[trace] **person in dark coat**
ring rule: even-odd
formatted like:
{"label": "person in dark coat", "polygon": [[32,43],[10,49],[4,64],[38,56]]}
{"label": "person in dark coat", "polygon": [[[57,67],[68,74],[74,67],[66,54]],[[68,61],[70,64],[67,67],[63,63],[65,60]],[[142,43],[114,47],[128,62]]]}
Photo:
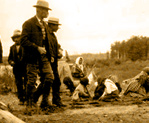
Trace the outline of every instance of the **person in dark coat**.
{"label": "person in dark coat", "polygon": [[[49,36],[48,34],[50,41],[49,39],[49,43],[51,43],[53,53],[52,57],[49,57],[49,61],[51,62],[52,69],[54,74],[54,78],[55,78],[53,83],[52,90],[53,90],[52,93],[53,96],[52,103],[56,105],[62,107],[60,106],[64,106],[66,105],[62,104],[60,96],[60,87],[61,83],[60,78],[58,72],[58,58],[59,60],[62,56],[60,52],[59,51],[61,47],[60,44],[59,44],[55,34],[53,33],[57,32],[58,28],[59,30],[59,25],[62,25],[60,24],[59,24],[59,20],[58,18],[50,17],[48,20],[49,34]],[[51,56],[51,54],[49,53],[50,55],[48,56]]]}
{"label": "person in dark coat", "polygon": [[1,37],[0,38],[0,63],[4,63],[3,62],[2,58],[3,60],[3,56],[2,53],[3,55],[3,50],[2,46]]}
{"label": "person in dark coat", "polygon": [[[48,58],[51,64],[51,65],[53,72],[54,76],[54,80],[52,86],[52,93],[53,97],[52,100],[52,104],[56,105],[57,106],[61,107],[66,106],[61,102],[60,91],[60,87],[61,83],[60,78],[58,72],[58,58],[59,60],[62,56],[61,51],[60,53],[61,48],[60,44],[59,44],[55,35],[54,32],[57,32],[59,23],[59,19],[51,17],[48,20],[48,31],[47,33],[49,45],[51,46],[51,50],[48,52],[47,53]],[[40,96],[42,91],[43,91],[43,83],[41,82],[34,94],[34,102],[37,102]],[[43,81],[42,79],[39,81]]]}
{"label": "person in dark coat", "polygon": [[40,105],[41,109],[45,109],[49,107],[51,107],[51,105],[48,98],[49,96],[50,90],[52,86],[54,78],[54,77],[50,62],[49,61],[47,56],[50,51],[52,55],[52,49],[50,49],[51,47],[48,41],[47,32],[48,28],[46,23],[44,22],[44,18],[47,18],[48,14],[48,10],[52,10],[49,8],[49,4],[47,1],[43,0],[37,0],[37,4],[32,7],[36,7],[36,15],[28,20],[24,22],[23,27],[22,25],[21,44],[22,47],[23,45],[26,56],[27,66],[27,75],[28,79],[27,86],[27,107],[36,108],[37,104],[36,103],[38,102],[33,100],[33,96],[34,94],[37,76],[40,72],[41,79],[43,84],[43,89],[42,93],[43,97]]}
{"label": "person in dark coat", "polygon": [[17,92],[18,98],[20,101],[19,105],[20,104],[24,104],[25,99],[25,95],[26,79],[27,79],[26,76],[26,65],[24,59],[24,50],[22,46],[20,46],[20,39],[21,31],[19,30],[15,30],[13,35],[12,38],[11,36],[12,40],[16,43],[10,47],[10,50],[8,58],[8,62],[13,68],[13,73],[15,77],[15,81],[17,88]]}

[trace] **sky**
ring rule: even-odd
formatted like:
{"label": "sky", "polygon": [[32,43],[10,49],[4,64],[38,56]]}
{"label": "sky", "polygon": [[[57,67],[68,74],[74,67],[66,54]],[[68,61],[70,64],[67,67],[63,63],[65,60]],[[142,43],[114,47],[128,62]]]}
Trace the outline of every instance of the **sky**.
{"label": "sky", "polygon": [[[57,17],[62,25],[56,34],[58,41],[61,45],[63,49],[68,51],[68,54],[95,53],[105,53],[110,50],[110,45],[116,41],[121,41],[130,39],[132,35],[139,36],[149,36],[149,0],[47,0],[52,11],[49,11],[49,17]],[[1,40],[3,47],[3,56],[9,56],[9,50],[10,46],[14,43],[11,38],[15,29],[22,29],[22,25],[26,20],[30,18],[36,14],[36,9],[32,6],[36,4],[37,0],[0,0],[0,30]]]}

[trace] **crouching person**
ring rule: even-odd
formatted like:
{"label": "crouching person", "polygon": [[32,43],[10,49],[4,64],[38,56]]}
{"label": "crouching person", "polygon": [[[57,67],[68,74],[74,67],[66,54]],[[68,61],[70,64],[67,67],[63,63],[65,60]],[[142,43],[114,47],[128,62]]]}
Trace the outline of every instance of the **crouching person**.
{"label": "crouching person", "polygon": [[120,83],[119,85],[118,82],[117,76],[113,75],[108,76],[110,77],[104,78],[100,78],[100,76],[97,80],[98,82],[98,86],[96,88],[95,92],[95,96],[92,98],[95,99],[106,101],[112,101],[114,99],[119,98],[119,94],[121,91]]}
{"label": "crouching person", "polygon": [[72,96],[72,101],[80,101],[82,97],[83,98],[88,98],[91,96],[89,94],[86,86],[87,86],[89,82],[88,78],[84,77],[85,78],[81,78],[80,81],[79,85],[76,87]]}
{"label": "crouching person", "polygon": [[70,77],[65,77],[63,80],[63,82],[66,86],[68,90],[69,88],[71,95],[72,95],[75,89],[75,87],[73,83],[73,82]]}

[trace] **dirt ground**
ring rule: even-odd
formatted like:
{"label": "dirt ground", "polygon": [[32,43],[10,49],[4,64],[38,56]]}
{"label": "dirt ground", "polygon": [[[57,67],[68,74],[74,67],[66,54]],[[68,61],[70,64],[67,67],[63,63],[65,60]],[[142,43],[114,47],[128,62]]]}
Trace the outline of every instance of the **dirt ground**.
{"label": "dirt ground", "polygon": [[[26,114],[26,107],[24,106],[18,105],[18,100],[14,94],[10,93],[7,95],[0,95],[0,101],[4,102],[6,104],[10,107],[10,112],[19,118],[28,123],[95,123],[115,123],[120,122],[127,123],[131,122],[132,123],[145,123],[149,122],[149,101],[141,101],[140,99],[136,98],[124,97],[118,100],[110,102],[96,101],[91,101],[93,100],[88,101],[84,101],[74,104],[71,101],[70,95],[66,93],[62,93],[61,95],[63,103],[67,105],[67,107],[63,108],[57,108],[53,111],[43,112],[39,109],[31,114],[30,115]],[[38,103],[40,104],[40,103],[41,98]]]}

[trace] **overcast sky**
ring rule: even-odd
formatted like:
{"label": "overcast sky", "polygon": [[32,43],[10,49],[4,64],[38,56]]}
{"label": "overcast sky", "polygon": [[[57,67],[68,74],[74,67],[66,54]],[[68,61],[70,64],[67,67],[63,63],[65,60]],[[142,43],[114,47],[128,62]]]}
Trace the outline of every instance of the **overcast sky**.
{"label": "overcast sky", "polygon": [[[129,39],[132,35],[141,36],[149,36],[149,0],[48,0],[51,9],[53,10],[49,12],[49,16],[56,17],[60,19],[61,26],[57,33],[57,37],[59,42],[62,46],[63,49],[67,50],[69,54],[92,53],[97,53],[101,52],[102,53],[110,51],[110,44],[116,41],[120,41]],[[24,21],[35,15],[36,9],[32,6],[36,4],[36,0],[0,0],[0,32],[3,48],[3,55],[6,56],[9,54],[9,49],[13,42],[11,38],[15,29],[21,29]]]}

